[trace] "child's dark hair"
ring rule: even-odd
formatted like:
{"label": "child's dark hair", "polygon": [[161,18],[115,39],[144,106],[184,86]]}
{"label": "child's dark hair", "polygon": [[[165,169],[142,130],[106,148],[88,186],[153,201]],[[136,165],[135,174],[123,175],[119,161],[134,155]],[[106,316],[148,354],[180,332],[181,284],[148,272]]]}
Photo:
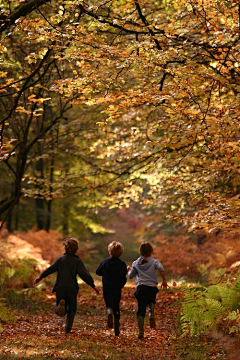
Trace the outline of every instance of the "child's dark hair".
{"label": "child's dark hair", "polygon": [[143,242],[140,246],[139,251],[142,256],[143,256],[141,260],[141,264],[147,263],[148,261],[149,260],[145,259],[153,253],[153,249],[152,245],[148,242]]}
{"label": "child's dark hair", "polygon": [[114,241],[112,242],[108,245],[108,249],[109,253],[112,257],[117,257],[117,258],[121,256],[123,254],[124,248],[122,244],[122,243]]}
{"label": "child's dark hair", "polygon": [[79,242],[77,238],[71,237],[66,237],[65,239],[64,237],[64,242],[65,250],[67,254],[75,254],[77,252],[78,248],[78,244]]}

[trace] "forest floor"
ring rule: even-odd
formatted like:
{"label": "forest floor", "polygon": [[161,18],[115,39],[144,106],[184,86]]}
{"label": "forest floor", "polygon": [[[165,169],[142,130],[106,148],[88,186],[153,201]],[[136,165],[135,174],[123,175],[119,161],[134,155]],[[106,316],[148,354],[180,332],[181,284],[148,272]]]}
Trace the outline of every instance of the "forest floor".
{"label": "forest floor", "polygon": [[121,332],[119,337],[115,337],[113,329],[107,329],[105,309],[102,292],[97,296],[89,286],[82,284],[80,288],[78,300],[78,309],[71,334],[64,335],[64,318],[57,317],[54,313],[55,299],[49,287],[39,294],[35,292],[30,296],[28,295],[25,300],[15,299],[16,322],[7,323],[3,325],[3,330],[0,334],[0,359],[8,360],[13,359],[80,359],[91,360],[95,359],[150,360],[167,360],[171,359],[188,360],[202,360],[225,359],[237,360],[240,354],[236,347],[236,342],[231,339],[220,334],[215,334],[193,337],[181,338],[177,329],[177,316],[181,294],[179,290],[175,289],[161,290],[157,296],[156,311],[156,319],[157,325],[156,329],[150,329],[147,316],[145,320],[145,339],[139,340],[137,335],[136,310],[136,301],[134,297],[134,287],[126,286],[123,291],[121,305]]}

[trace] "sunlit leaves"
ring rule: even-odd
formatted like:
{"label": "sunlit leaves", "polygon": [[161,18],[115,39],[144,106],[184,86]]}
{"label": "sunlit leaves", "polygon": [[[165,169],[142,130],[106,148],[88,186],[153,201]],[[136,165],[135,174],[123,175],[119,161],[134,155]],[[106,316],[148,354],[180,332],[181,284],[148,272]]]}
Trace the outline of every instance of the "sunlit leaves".
{"label": "sunlit leaves", "polygon": [[[238,47],[238,12],[236,3],[225,1],[170,1],[154,2],[144,1],[114,1],[66,2],[44,4],[17,19],[16,27],[11,28],[12,33],[6,33],[1,46],[2,51],[1,60],[2,64],[0,93],[5,121],[11,120],[8,138],[18,138],[17,155],[30,148],[21,149],[26,139],[33,148],[27,156],[32,159],[36,150],[33,144],[39,144],[38,137],[44,142],[40,152],[48,152],[49,144],[57,144],[59,159],[55,174],[62,182],[61,157],[64,153],[70,160],[64,184],[57,187],[53,181],[52,196],[67,194],[67,188],[76,194],[79,188],[88,188],[89,192],[98,193],[97,206],[108,206],[124,206],[135,200],[161,209],[161,200],[169,203],[169,215],[178,219],[184,214],[194,227],[204,227],[212,231],[219,226],[235,227],[237,222],[232,213],[238,188],[237,173],[237,153],[239,149],[236,134],[239,112],[238,104],[239,80]],[[56,122],[56,132],[48,138],[48,130],[54,128],[51,121],[53,114]],[[87,174],[87,181],[82,181],[83,172],[76,165],[78,160]],[[50,186],[47,190],[42,188],[38,192],[49,196]],[[226,207],[218,204],[218,197],[227,204],[234,204]],[[58,136],[66,139],[66,144],[59,142]],[[194,215],[196,206],[199,210],[198,217]],[[115,195],[110,198],[106,197],[107,192]],[[9,10],[4,8],[7,15]]]}

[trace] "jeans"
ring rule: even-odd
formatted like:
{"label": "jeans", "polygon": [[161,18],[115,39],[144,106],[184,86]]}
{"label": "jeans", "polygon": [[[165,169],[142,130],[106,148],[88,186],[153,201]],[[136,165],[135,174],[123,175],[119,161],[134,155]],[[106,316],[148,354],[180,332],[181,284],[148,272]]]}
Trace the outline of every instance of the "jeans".
{"label": "jeans", "polygon": [[58,290],[57,292],[56,290],[56,309],[59,304],[61,299],[63,299],[65,300],[66,308],[66,313],[76,313],[77,309],[77,292],[75,291]]}
{"label": "jeans", "polygon": [[145,285],[139,285],[136,290],[135,294],[134,294],[138,302],[138,307],[137,316],[140,316],[145,317],[146,313],[146,309],[148,305],[150,308],[150,304],[153,303],[155,304],[156,300],[156,295],[159,291],[157,287],[153,287]]}
{"label": "jeans", "polygon": [[120,307],[121,293],[121,289],[113,290],[112,288],[111,290],[107,289],[103,289],[103,294],[106,305],[106,308],[111,308],[113,311],[114,317],[119,319],[120,317]]}

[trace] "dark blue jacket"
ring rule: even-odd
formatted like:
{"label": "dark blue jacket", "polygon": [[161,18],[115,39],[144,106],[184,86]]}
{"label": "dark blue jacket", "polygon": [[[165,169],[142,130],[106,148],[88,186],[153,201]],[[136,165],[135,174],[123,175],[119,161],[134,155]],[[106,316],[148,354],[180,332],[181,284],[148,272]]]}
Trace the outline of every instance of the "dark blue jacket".
{"label": "dark blue jacket", "polygon": [[40,275],[40,278],[44,278],[53,273],[57,271],[57,278],[53,288],[53,292],[60,290],[73,291],[78,292],[79,287],[77,280],[77,275],[79,275],[82,280],[90,286],[94,287],[94,282],[91,275],[89,274],[80,258],[76,255],[70,254],[65,254],[60,257]]}
{"label": "dark blue jacket", "polygon": [[104,259],[100,264],[96,272],[97,275],[102,276],[103,289],[104,291],[111,290],[120,290],[126,284],[127,278],[126,279],[127,271],[127,267],[125,263],[123,261],[116,257],[111,257]]}

